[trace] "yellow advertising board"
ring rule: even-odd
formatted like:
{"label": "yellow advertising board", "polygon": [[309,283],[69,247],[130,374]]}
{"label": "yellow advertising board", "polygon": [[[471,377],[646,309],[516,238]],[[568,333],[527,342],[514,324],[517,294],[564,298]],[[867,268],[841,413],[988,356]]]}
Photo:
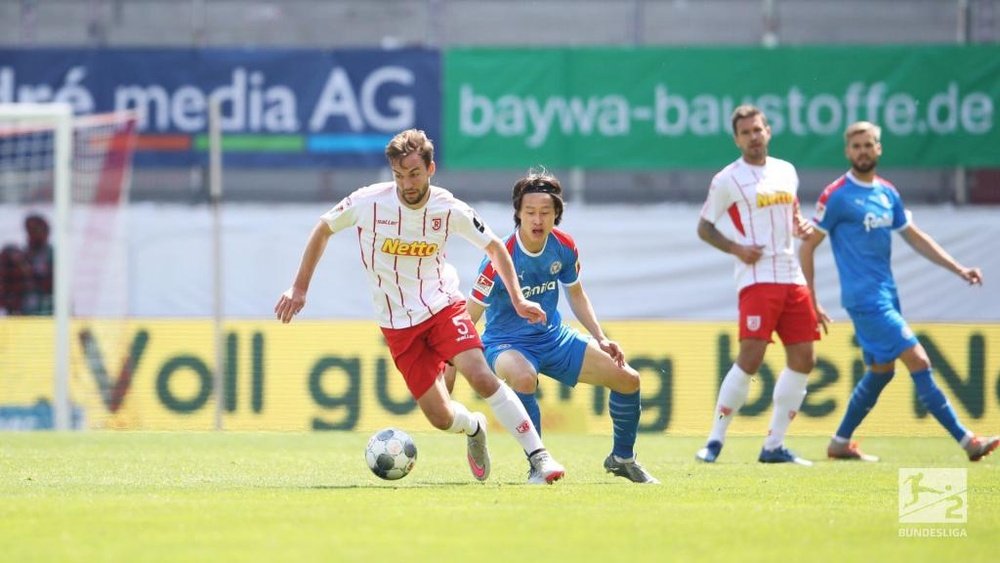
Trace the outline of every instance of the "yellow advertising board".
{"label": "yellow advertising board", "polygon": [[[377,326],[371,321],[298,321],[289,325],[259,320],[232,321],[225,324],[221,406],[214,395],[215,341],[211,320],[132,319],[126,322],[78,320],[72,324],[70,395],[82,427],[159,430],[214,429],[218,409],[228,430],[371,430],[390,425],[416,430],[430,430],[395,369]],[[631,364],[642,373],[643,411],[640,430],[678,435],[705,435],[709,430],[719,383],[739,350],[735,324],[653,321],[605,322],[605,330],[623,345]],[[1000,325],[913,324],[931,357],[937,380],[967,427],[985,433],[1000,430]],[[0,428],[32,427],[16,417],[51,402],[53,391],[53,326],[50,319],[0,318]],[[793,435],[829,435],[837,427],[854,383],[865,371],[849,323],[838,323],[817,346],[818,360],[802,410],[790,429]],[[572,390],[543,377],[539,387],[544,430],[610,433],[606,390],[584,385]],[[899,363],[897,376],[859,431],[860,435],[944,435],[944,431],[921,408],[904,367]],[[775,343],[751,388],[750,399],[730,428],[733,434],[760,435],[766,433],[775,378],[784,366],[783,348]],[[487,406],[460,380],[454,394],[472,409],[488,411]]]}

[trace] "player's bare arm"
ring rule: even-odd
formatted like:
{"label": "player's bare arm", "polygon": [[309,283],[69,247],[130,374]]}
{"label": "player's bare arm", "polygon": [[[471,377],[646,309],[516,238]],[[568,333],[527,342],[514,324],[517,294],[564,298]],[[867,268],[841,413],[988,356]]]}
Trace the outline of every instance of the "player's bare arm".
{"label": "player's bare arm", "polygon": [[602,350],[606,353],[620,366],[624,366],[624,353],[618,343],[608,338],[603,331],[597,319],[591,302],[583,287],[581,281],[566,288],[566,294],[571,309],[577,319],[589,332]]}
{"label": "player's bare arm", "polygon": [[741,245],[731,240],[721,233],[712,222],[703,218],[699,220],[698,229],[698,236],[704,241],[723,252],[734,255],[741,261],[747,264],[753,264],[759,260],[763,254],[764,245]]}
{"label": "player's bare arm", "polygon": [[954,273],[971,285],[982,285],[983,277],[980,268],[968,268],[962,265],[948,253],[928,234],[911,223],[908,227],[899,232],[906,242],[918,253],[932,262]]}
{"label": "player's bare arm", "polygon": [[532,323],[544,323],[548,320],[546,314],[538,304],[529,300],[524,297],[517,277],[512,259],[506,248],[498,238],[494,237],[492,241],[486,246],[485,251],[508,291],[512,303],[518,315]]}
{"label": "player's bare arm", "polygon": [[307,292],[316,267],[324,252],[332,232],[324,222],[320,221],[314,228],[309,237],[295,278],[291,287],[280,296],[274,308],[275,316],[283,323],[289,323],[295,315],[299,313],[305,305]]}
{"label": "player's bare arm", "polygon": [[800,246],[799,251],[800,265],[807,283],[811,296],[814,308],[824,333],[828,333],[828,324],[833,321],[827,314],[819,302],[816,294],[814,281],[815,269],[815,262],[814,257],[816,248],[825,240],[825,234],[817,229],[813,229],[808,236],[804,238]]}

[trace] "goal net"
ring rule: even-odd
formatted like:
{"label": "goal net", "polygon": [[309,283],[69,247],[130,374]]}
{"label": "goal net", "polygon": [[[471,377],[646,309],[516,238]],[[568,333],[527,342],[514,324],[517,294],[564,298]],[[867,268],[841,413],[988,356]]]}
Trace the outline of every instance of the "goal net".
{"label": "goal net", "polygon": [[[83,385],[84,373],[102,374],[101,350],[115,358],[127,344],[128,289],[127,205],[136,135],[136,115],[129,111],[73,117],[69,107],[61,104],[0,104],[0,243],[4,247],[0,269],[0,316],[0,413],[0,428],[79,428],[95,425],[84,416],[90,403],[114,401],[114,386],[107,383],[110,377]],[[98,372],[81,369],[86,362],[97,364]]]}

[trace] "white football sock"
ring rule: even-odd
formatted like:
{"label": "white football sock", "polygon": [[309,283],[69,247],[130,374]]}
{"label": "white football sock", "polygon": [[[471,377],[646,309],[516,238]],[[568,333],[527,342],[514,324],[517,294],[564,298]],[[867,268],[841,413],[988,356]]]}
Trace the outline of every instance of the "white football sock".
{"label": "white football sock", "polygon": [[708,439],[710,441],[724,442],[728,427],[737,412],[746,402],[749,392],[749,386],[751,375],[745,373],[738,365],[734,363],[721,384],[712,429]]}
{"label": "white football sock", "polygon": [[773,393],[773,410],[771,423],[768,435],[764,442],[764,449],[772,450],[781,446],[791,420],[797,415],[806,394],[807,374],[794,371],[786,367],[780,374]]}
{"label": "white football sock", "polygon": [[500,386],[496,393],[485,399],[492,410],[495,417],[500,423],[520,444],[526,453],[530,454],[544,447],[541,439],[522,404],[511,388],[501,381]]}
{"label": "white football sock", "polygon": [[451,405],[454,415],[453,424],[448,428],[447,432],[454,433],[463,433],[467,435],[473,435],[478,429],[478,422],[473,418],[471,413],[462,403],[452,400]]}

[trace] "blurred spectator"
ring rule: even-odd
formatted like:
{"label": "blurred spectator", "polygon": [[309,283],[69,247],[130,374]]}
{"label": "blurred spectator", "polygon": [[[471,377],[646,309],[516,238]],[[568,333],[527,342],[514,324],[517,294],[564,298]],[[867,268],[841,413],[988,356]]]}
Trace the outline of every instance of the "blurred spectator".
{"label": "blurred spectator", "polygon": [[27,236],[27,244],[24,254],[30,269],[31,282],[29,285],[24,304],[24,314],[33,315],[51,315],[53,311],[53,249],[48,241],[50,230],[48,222],[41,215],[31,214],[25,220],[25,228]]}
{"label": "blurred spectator", "polygon": [[0,314],[13,315],[20,315],[25,314],[24,307],[31,280],[31,269],[24,252],[14,245],[5,245],[0,252]]}

